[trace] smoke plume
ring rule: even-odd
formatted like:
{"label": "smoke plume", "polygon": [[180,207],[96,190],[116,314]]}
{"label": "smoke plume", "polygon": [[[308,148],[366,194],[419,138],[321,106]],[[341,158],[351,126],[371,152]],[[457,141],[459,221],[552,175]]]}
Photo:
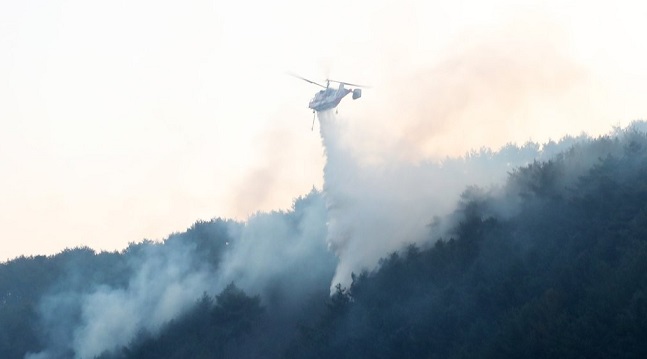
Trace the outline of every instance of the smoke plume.
{"label": "smoke plume", "polygon": [[[349,284],[351,273],[375,268],[380,257],[409,243],[417,243],[441,236],[447,227],[445,217],[455,209],[462,192],[471,185],[491,190],[505,180],[507,173],[518,167],[567,149],[574,141],[568,136],[558,142],[550,141],[550,136],[562,136],[587,128],[582,124],[564,121],[563,103],[568,102],[571,107],[581,104],[583,113],[587,111],[588,92],[582,89],[587,79],[587,72],[570,59],[561,29],[545,21],[526,18],[527,22],[514,22],[484,30],[466,33],[452,44],[436,62],[409,73],[400,68],[376,88],[366,89],[360,102],[340,106],[343,114],[347,105],[352,116],[336,116],[332,110],[319,114],[320,130],[326,157],[323,188],[328,208],[328,242],[340,261],[332,284]],[[546,140],[545,146],[530,141],[533,135]],[[352,107],[363,107],[359,113]]]}
{"label": "smoke plume", "polygon": [[144,243],[141,250],[132,247],[123,254],[129,256],[126,283],[109,284],[100,280],[90,280],[91,286],[78,286],[79,276],[83,275],[84,268],[80,265],[69,269],[69,274],[58,283],[52,291],[41,300],[39,311],[45,350],[26,355],[25,359],[60,358],[93,358],[107,351],[113,351],[128,345],[139,335],[155,335],[161,327],[196,303],[203,293],[214,295],[221,292],[228,284],[233,283],[251,295],[260,295],[264,303],[290,303],[296,308],[304,302],[303,298],[326,289],[336,263],[326,246],[325,206],[322,197],[316,191],[296,200],[290,212],[257,213],[244,224],[235,222],[216,222],[215,226],[225,226],[226,237],[216,238],[224,249],[220,259],[207,258],[190,239],[190,232],[172,236],[162,244]]}
{"label": "smoke plume", "polygon": [[521,147],[510,145],[497,152],[486,149],[469,153],[462,157],[416,163],[404,161],[381,162],[375,164],[363,163],[349,151],[348,146],[343,142],[346,119],[338,118],[331,111],[320,114],[320,129],[327,160],[324,172],[324,195],[326,199],[328,220],[328,240],[330,247],[338,257],[339,263],[331,285],[331,289],[338,283],[348,286],[352,273],[375,268],[380,258],[411,243],[423,244],[430,239],[443,235],[446,228],[445,217],[455,209],[462,192],[469,186],[492,188],[503,181],[514,168],[568,147],[573,141],[567,138],[542,150],[538,144],[529,143]]}

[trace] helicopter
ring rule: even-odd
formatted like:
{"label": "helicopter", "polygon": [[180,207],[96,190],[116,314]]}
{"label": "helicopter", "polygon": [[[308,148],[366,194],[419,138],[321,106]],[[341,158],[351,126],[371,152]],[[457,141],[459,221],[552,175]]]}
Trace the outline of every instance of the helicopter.
{"label": "helicopter", "polygon": [[[290,73],[290,75],[323,88],[323,90],[318,91],[310,101],[309,104],[309,108],[313,110],[313,113],[316,113],[336,108],[343,98],[351,92],[353,100],[360,98],[362,94],[362,88],[366,88],[366,86],[328,79],[325,80],[326,84],[325,86],[321,84],[303,77]],[[330,83],[338,83],[338,88],[330,87]],[[354,89],[346,88],[345,85],[355,87]]]}

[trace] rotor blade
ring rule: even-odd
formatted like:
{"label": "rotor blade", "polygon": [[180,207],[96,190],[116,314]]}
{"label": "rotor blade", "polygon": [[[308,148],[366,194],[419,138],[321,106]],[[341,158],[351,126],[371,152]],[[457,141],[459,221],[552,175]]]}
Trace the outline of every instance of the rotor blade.
{"label": "rotor blade", "polygon": [[349,82],[338,81],[330,79],[327,79],[327,81],[343,84],[356,87],[366,88],[370,88],[370,86],[361,85],[357,84],[347,83]]}
{"label": "rotor blade", "polygon": [[325,88],[327,87],[323,85],[313,81],[305,78],[303,77],[290,72],[287,72],[288,75],[295,77],[310,83],[317,85],[321,87]]}

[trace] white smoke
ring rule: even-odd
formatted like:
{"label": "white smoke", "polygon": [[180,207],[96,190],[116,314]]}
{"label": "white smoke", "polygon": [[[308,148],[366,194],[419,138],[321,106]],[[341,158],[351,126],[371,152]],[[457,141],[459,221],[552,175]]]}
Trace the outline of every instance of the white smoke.
{"label": "white smoke", "polygon": [[317,289],[318,285],[329,280],[336,263],[335,258],[328,252],[326,244],[326,208],[321,196],[313,191],[307,198],[296,201],[292,213],[281,212],[259,213],[249,218],[238,238],[232,245],[232,250],[226,253],[218,273],[218,282],[226,284],[232,282],[249,293],[259,293],[278,292],[289,293],[282,299],[295,301]]}
{"label": "white smoke", "polygon": [[326,154],[326,164],[324,172],[324,193],[328,210],[328,243],[340,260],[331,285],[331,291],[338,282],[347,287],[351,279],[351,274],[376,268],[380,258],[411,243],[426,244],[444,234],[449,224],[445,218],[455,210],[462,193],[469,187],[474,186],[491,190],[502,184],[510,172],[537,159],[542,160],[567,149],[576,141],[568,136],[558,142],[550,142],[543,146],[530,142],[523,146],[509,145],[498,151],[487,149],[471,152],[461,157],[418,162],[385,158],[375,162],[363,161],[354,154],[350,138],[346,136],[348,119],[338,117],[331,111],[319,113],[320,131]]}
{"label": "white smoke", "polygon": [[[58,283],[59,289],[41,299],[39,311],[46,347],[42,352],[26,354],[25,359],[92,358],[128,345],[140,334],[155,335],[164,324],[175,318],[195,303],[204,292],[214,296],[232,282],[251,295],[260,295],[265,304],[269,296],[282,301],[301,302],[303,297],[326,288],[336,264],[335,258],[326,248],[325,206],[320,195],[313,191],[309,196],[296,200],[291,212],[260,213],[250,218],[244,225],[229,223],[229,240],[222,258],[216,267],[206,262],[193,243],[187,240],[170,240],[163,244],[144,245],[141,253],[134,253],[131,260],[132,275],[123,286],[111,286],[100,282],[84,289],[69,283]],[[71,269],[70,277],[63,281],[73,282],[75,277],[83,274],[83,267]]]}
{"label": "white smoke", "polygon": [[436,176],[423,165],[407,164],[400,162],[375,165],[363,164],[357,159],[343,142],[344,120],[336,117],[331,111],[320,113],[320,128],[327,159],[324,175],[324,192],[328,207],[328,240],[331,248],[339,258],[339,262],[332,285],[339,283],[347,286],[351,277],[351,273],[373,268],[377,263],[378,259],[391,251],[399,249],[405,243],[419,242],[429,233],[427,226],[435,216],[448,213],[452,203],[469,180],[466,173],[452,173],[454,178]]}
{"label": "white smoke", "polygon": [[211,273],[207,268],[194,268],[193,252],[192,248],[179,247],[163,250],[157,248],[143,260],[139,269],[126,288],[116,289],[102,285],[84,298],[81,313],[81,324],[74,332],[73,348],[77,358],[91,358],[112,347],[125,346],[140,331],[154,333],[164,324],[191,305],[208,288],[207,283]]}
{"label": "white smoke", "polygon": [[[408,243],[418,243],[444,234],[443,218],[454,210],[462,192],[469,186],[478,186],[487,190],[502,183],[513,169],[567,148],[573,142],[567,139],[558,143],[549,141],[550,136],[561,136],[585,129],[582,116],[591,112],[591,98],[586,86],[589,73],[569,57],[568,45],[561,28],[536,20],[518,21],[466,34],[444,51],[444,56],[425,68],[418,66],[411,73],[400,70],[374,88],[366,90],[360,102],[348,104],[350,117],[337,117],[331,110],[320,114],[320,130],[326,156],[324,175],[324,192],[328,207],[328,241],[340,261],[333,282],[348,285],[352,273],[375,268],[380,258]],[[529,141],[534,135],[547,142],[545,146]],[[577,117],[564,109],[578,107]],[[519,148],[513,143],[526,143]]]}
{"label": "white smoke", "polygon": [[193,303],[201,294],[209,289],[209,279],[213,275],[208,267],[195,260],[195,247],[176,244],[171,246],[164,247],[157,245],[146,247],[141,256],[137,256],[134,266],[134,273],[125,287],[116,287],[100,284],[86,292],[66,291],[47,296],[41,303],[40,310],[50,347],[41,353],[26,355],[27,359],[68,357],[70,352],[77,358],[92,358],[107,350],[127,345],[139,332],[156,333],[160,326],[175,317]]}

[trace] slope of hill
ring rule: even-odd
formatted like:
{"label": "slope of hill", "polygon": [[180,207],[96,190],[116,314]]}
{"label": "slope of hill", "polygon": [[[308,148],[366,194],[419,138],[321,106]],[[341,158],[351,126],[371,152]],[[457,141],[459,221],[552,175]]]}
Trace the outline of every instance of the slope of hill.
{"label": "slope of hill", "polygon": [[[647,345],[643,339],[647,333],[647,140],[644,134],[629,131],[616,138],[602,138],[574,148],[545,163],[537,162],[512,172],[504,189],[488,193],[473,188],[465,193],[455,217],[457,224],[450,236],[423,250],[413,246],[403,253],[394,253],[383,260],[378,271],[356,276],[349,290],[340,289],[333,298],[328,312],[314,325],[304,329],[289,351],[290,358],[472,358],[476,357],[539,358],[638,358],[647,356]],[[598,153],[594,164],[589,170],[579,165],[593,153]]]}
{"label": "slope of hill", "polygon": [[[537,161],[512,171],[501,188],[467,188],[460,199],[458,209],[445,220],[452,229],[440,238],[429,237],[427,241],[384,256],[377,269],[356,274],[349,288],[339,287],[331,297],[328,291],[336,260],[325,248],[325,208],[321,193],[315,191],[295,201],[292,211],[260,214],[246,223],[218,220],[201,222],[161,243],[145,242],[132,245],[121,253],[98,253],[86,248],[69,249],[55,256],[21,257],[0,265],[0,358],[212,358],[406,358],[541,357],[634,358],[647,356],[647,185],[647,134],[629,128],[599,139],[581,139],[568,150],[544,162]],[[107,332],[105,318],[94,312],[97,307],[112,315],[129,313],[109,305],[129,306],[131,301],[139,304],[131,308],[144,313],[131,319],[147,323],[128,327],[118,317]]]}

